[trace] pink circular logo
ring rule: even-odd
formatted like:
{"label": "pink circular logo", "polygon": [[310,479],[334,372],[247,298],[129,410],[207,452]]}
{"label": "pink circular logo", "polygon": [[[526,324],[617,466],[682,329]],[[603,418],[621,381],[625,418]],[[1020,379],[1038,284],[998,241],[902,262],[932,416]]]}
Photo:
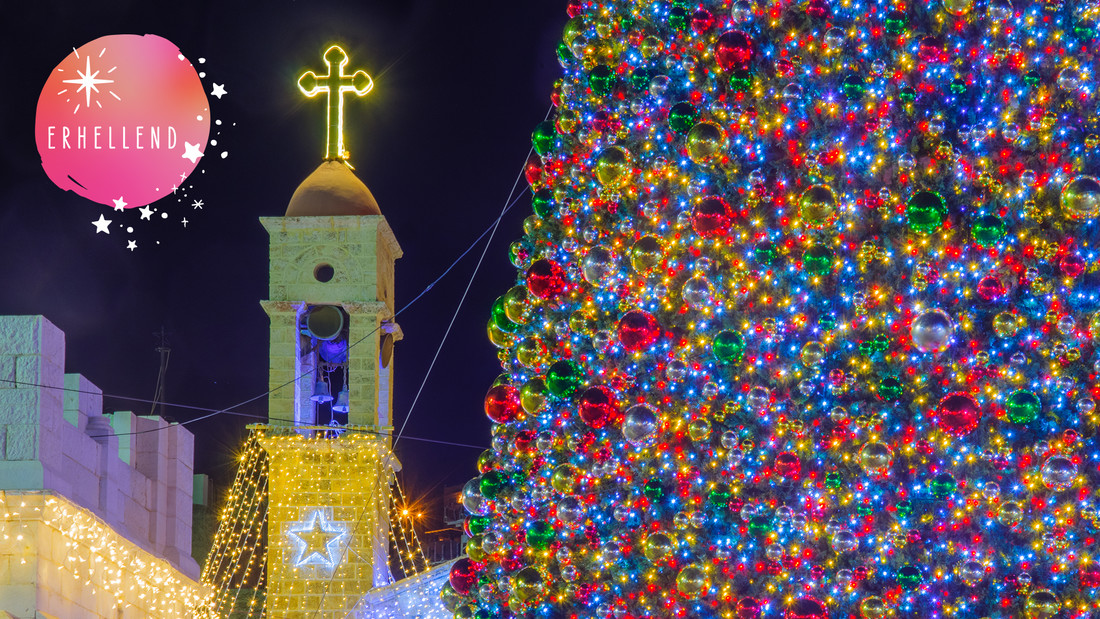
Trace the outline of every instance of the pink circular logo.
{"label": "pink circular logo", "polygon": [[74,192],[97,203],[126,208],[142,207],[172,193],[193,172],[207,145],[210,127],[209,103],[196,70],[173,43],[156,35],[109,35],[90,42],[69,54],[52,72],[41,93],[37,109],[35,135],[44,170],[57,187]]}

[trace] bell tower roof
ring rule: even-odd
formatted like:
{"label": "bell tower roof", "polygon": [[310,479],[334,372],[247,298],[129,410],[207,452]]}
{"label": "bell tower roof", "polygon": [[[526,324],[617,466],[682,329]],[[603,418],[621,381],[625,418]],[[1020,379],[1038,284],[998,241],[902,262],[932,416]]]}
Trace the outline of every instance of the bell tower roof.
{"label": "bell tower roof", "polygon": [[365,184],[353,173],[348,165],[342,160],[326,160],[298,186],[292,196],[285,213],[286,217],[382,215],[375,198]]}

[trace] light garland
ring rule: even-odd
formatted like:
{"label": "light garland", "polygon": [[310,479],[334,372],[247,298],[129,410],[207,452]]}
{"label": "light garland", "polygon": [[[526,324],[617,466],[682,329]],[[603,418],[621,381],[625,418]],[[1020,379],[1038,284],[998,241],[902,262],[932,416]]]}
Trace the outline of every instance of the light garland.
{"label": "light garland", "polygon": [[[86,614],[125,611],[147,617],[168,619],[194,615],[202,608],[205,596],[199,585],[182,574],[164,560],[156,557],[118,533],[88,510],[59,495],[49,492],[0,492],[0,560],[9,563],[8,584],[19,584],[17,573],[22,571],[37,590],[39,600],[69,601],[74,607],[39,607],[44,612],[82,612]],[[85,592],[89,595],[71,596],[71,591]]]}

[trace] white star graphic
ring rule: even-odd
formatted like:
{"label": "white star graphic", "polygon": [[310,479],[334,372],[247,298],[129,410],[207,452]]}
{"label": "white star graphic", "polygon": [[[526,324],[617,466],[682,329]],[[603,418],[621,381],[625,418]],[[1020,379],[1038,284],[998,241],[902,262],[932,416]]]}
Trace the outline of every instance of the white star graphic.
{"label": "white star graphic", "polygon": [[192,144],[185,141],[185,151],[181,157],[189,159],[192,163],[196,163],[199,158],[203,156],[203,154],[199,149],[200,143]]}
{"label": "white star graphic", "polygon": [[220,85],[214,82],[212,91],[210,94],[219,98],[220,99],[223,95],[228,94],[224,87],[224,85]]}
{"label": "white star graphic", "polygon": [[126,248],[132,251],[137,247],[136,241],[132,240],[129,240]]}
{"label": "white star graphic", "polygon": [[189,222],[186,218],[187,217],[184,217],[181,222],[185,228]]}
{"label": "white star graphic", "polygon": [[97,235],[100,232],[110,234],[109,227],[113,220],[106,220],[103,214],[100,214],[99,219],[96,221],[90,222],[95,226]]}
{"label": "white star graphic", "polygon": [[[71,83],[80,85],[77,92],[84,91],[86,95],[86,107],[90,107],[92,91],[99,93],[98,84],[114,83],[114,80],[100,79],[97,78],[99,71],[92,72],[90,64],[90,55],[86,59],[86,68],[84,72],[77,69],[77,73],[80,77],[79,79],[61,80],[65,83]],[[78,104],[76,109],[80,109]]]}
{"label": "white star graphic", "polygon": [[204,202],[201,200],[195,200],[193,203],[193,209],[201,210],[203,208]]}
{"label": "white star graphic", "polygon": [[140,214],[141,212],[140,219],[143,220],[151,220],[151,217],[153,210],[147,205],[139,208]]}
{"label": "white star graphic", "polygon": [[287,528],[288,541],[295,545],[293,561],[295,567],[306,565],[314,565],[333,570],[341,559],[340,544],[347,535],[347,523],[330,521],[322,510],[316,509],[305,518]]}
{"label": "white star graphic", "polygon": [[124,201],[122,195],[117,199],[113,199],[114,205],[114,210],[118,211],[122,211],[128,205]]}

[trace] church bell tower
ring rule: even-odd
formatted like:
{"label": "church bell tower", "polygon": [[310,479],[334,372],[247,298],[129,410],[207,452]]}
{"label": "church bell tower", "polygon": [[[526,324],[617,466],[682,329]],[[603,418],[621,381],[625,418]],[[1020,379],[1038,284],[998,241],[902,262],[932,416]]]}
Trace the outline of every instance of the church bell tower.
{"label": "church bell tower", "polygon": [[389,583],[390,483],[396,463],[391,451],[392,356],[394,343],[402,338],[400,328],[394,320],[394,261],[403,254],[372,193],[350,168],[343,142],[343,103],[346,94],[365,95],[373,86],[365,71],[345,75],[348,56],[336,45],[325,52],[326,76],[305,72],[298,85],[306,96],[327,95],[328,143],[323,163],[294,191],[284,216],[260,218],[269,236],[269,296],[262,304],[270,319],[268,423],[255,429],[268,458],[268,554],[266,580],[268,617],[305,618],[345,617],[367,590]]}

